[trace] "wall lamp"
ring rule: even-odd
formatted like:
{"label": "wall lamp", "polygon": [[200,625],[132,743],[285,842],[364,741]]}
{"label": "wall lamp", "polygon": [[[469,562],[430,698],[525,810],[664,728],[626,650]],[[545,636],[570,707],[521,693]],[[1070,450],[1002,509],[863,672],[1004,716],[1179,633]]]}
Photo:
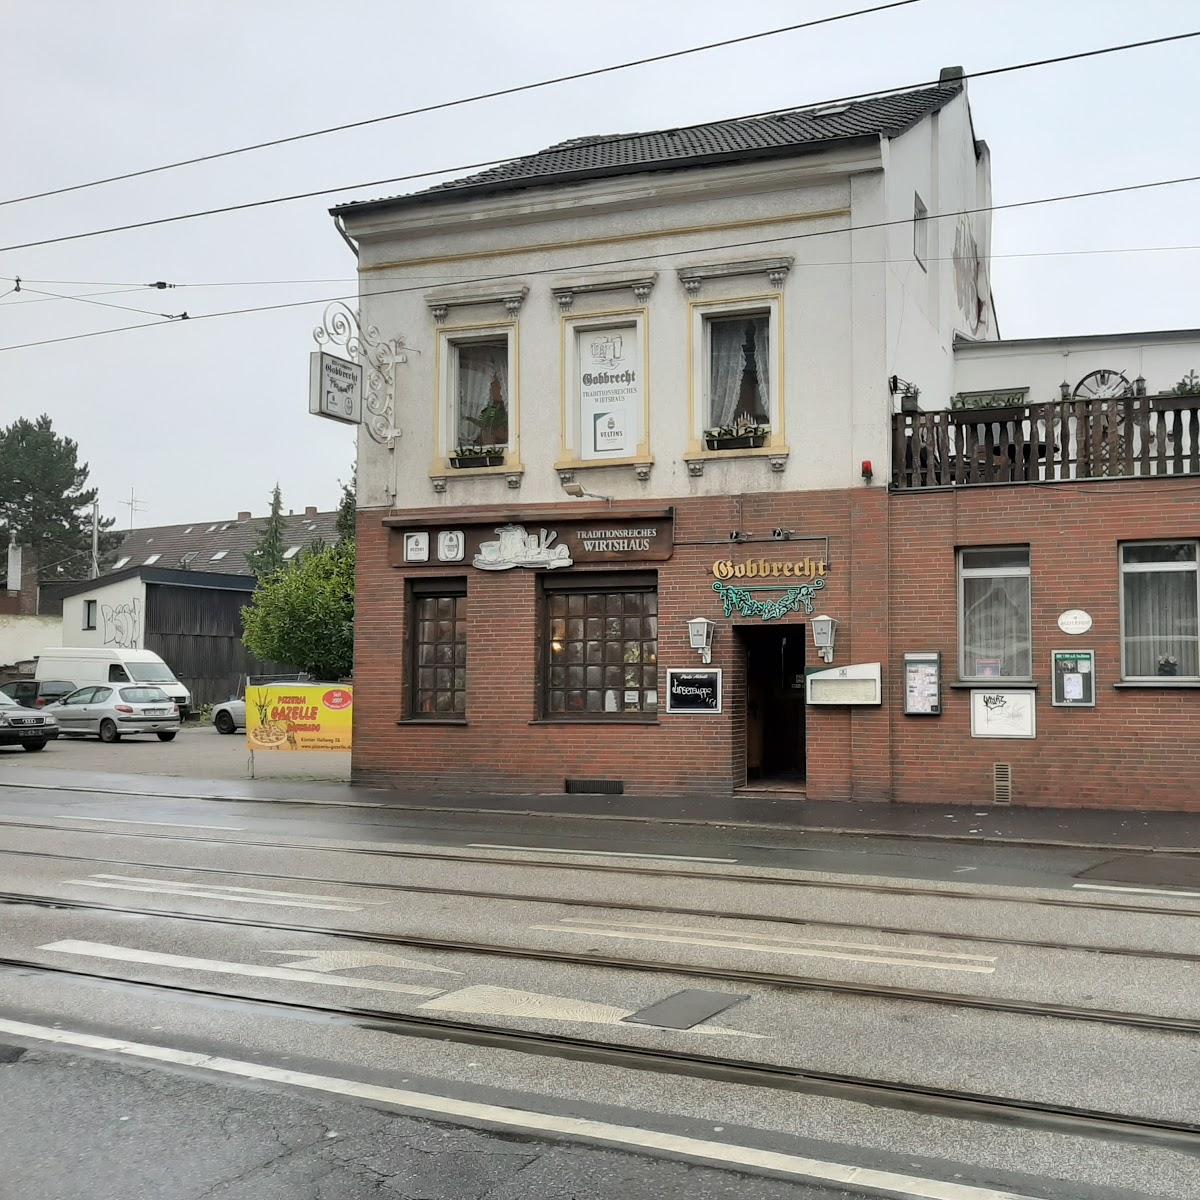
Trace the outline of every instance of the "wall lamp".
{"label": "wall lamp", "polygon": [[576,498],[583,498],[583,497],[607,501],[611,507],[612,497],[592,492],[585,490],[580,483],[572,481],[562,483],[563,491],[569,496]]}

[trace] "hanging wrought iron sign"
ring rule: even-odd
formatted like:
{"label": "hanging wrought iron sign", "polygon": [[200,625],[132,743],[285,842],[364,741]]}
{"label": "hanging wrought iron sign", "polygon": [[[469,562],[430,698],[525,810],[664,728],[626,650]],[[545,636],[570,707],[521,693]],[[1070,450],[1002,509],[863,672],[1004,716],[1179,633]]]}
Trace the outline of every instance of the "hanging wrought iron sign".
{"label": "hanging wrought iron sign", "polygon": [[771,601],[759,600],[751,593],[765,591],[778,591],[780,587],[752,587],[729,585],[718,580],[712,584],[713,590],[722,598],[725,618],[731,617],[735,609],[744,617],[758,617],[765,621],[775,620],[794,612],[813,613],[816,593],[825,587],[825,579],[818,577],[812,583],[787,588],[783,595]]}

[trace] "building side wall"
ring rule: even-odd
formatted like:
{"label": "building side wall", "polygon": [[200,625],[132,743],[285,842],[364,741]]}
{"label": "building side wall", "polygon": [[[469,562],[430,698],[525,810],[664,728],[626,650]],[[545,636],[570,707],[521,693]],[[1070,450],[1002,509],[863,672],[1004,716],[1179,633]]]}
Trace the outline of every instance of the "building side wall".
{"label": "building side wall", "polygon": [[[67,646],[114,647],[129,649],[145,649],[146,586],[139,577],[130,577],[64,598],[62,604],[62,644]],[[90,599],[96,603],[95,628],[84,629],[86,604]]]}
{"label": "building side wall", "polygon": [[62,622],[60,618],[29,615],[0,615],[0,668],[10,667],[33,658],[45,648],[60,645],[62,640]]}

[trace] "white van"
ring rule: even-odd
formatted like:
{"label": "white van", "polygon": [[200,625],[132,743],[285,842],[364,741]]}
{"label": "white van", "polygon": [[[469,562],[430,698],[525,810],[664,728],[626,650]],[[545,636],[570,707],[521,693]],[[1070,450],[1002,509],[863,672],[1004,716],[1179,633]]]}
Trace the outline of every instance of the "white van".
{"label": "white van", "polygon": [[69,680],[77,689],[86,685],[131,682],[157,685],[178,705],[181,718],[186,718],[192,699],[186,687],[178,681],[170,667],[156,654],[150,651],[112,647],[54,647],[41,651],[36,660],[34,680]]}

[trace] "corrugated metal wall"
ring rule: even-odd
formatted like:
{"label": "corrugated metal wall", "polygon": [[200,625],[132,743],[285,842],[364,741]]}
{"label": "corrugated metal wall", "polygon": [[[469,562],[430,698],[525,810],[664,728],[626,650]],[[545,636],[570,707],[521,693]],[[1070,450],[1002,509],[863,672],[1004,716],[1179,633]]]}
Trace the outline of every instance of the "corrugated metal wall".
{"label": "corrugated metal wall", "polygon": [[251,600],[251,592],[147,584],[144,646],[164,659],[192,694],[195,708],[207,703],[218,703],[237,694],[245,674],[255,675],[296,670],[285,665],[260,662],[242,644],[241,610]]}

